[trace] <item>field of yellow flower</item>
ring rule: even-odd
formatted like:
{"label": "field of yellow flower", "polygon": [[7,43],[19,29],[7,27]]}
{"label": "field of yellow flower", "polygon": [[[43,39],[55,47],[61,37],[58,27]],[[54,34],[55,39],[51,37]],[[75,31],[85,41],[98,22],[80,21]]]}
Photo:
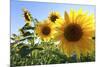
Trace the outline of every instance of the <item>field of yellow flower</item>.
{"label": "field of yellow flower", "polygon": [[95,61],[95,21],[94,16],[93,14],[89,15],[88,14],[87,12],[83,12],[82,9],[80,9],[77,11],[71,9],[69,13],[65,11],[64,14],[64,16],[62,17],[59,12],[50,12],[50,13],[46,19],[42,21],[38,21],[38,19],[33,17],[30,12],[26,9],[23,9],[23,16],[25,21],[25,25],[21,28],[19,30],[20,34],[19,35],[15,34],[12,34],[11,37],[11,43],[10,48],[11,54],[10,56],[11,66],[22,66],[33,65],[50,64],[57,64],[66,63],[83,62],[88,62]]}

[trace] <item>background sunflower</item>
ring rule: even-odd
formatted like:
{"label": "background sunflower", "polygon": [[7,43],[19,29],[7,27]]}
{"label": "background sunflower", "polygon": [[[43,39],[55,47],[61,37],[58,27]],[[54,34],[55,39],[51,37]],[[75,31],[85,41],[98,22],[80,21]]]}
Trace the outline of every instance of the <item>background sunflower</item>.
{"label": "background sunflower", "polygon": [[36,34],[42,39],[45,41],[49,41],[50,39],[54,37],[55,30],[55,26],[54,25],[51,21],[47,20],[46,20],[43,22],[37,23],[35,30]]}
{"label": "background sunflower", "polygon": [[32,19],[32,17],[30,13],[27,9],[23,8],[23,12],[25,13],[23,13],[25,21],[27,24],[31,25]]}
{"label": "background sunflower", "polygon": [[50,12],[48,19],[52,22],[54,22],[61,17],[59,12]]}

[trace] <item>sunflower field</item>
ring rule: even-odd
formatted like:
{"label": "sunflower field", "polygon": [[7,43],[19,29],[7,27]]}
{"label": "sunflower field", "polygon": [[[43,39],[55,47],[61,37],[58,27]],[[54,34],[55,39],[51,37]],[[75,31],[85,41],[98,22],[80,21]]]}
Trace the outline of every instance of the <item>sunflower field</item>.
{"label": "sunflower field", "polygon": [[26,9],[23,9],[23,16],[25,21],[25,25],[19,29],[20,34],[15,34],[17,33],[12,34],[10,38],[11,38],[10,51],[10,63],[12,67],[17,66],[23,66],[34,65],[51,64],[56,64],[69,63],[84,62],[88,62],[95,61],[95,21],[94,16],[93,14],[89,15],[88,16],[88,12],[85,12],[80,9],[77,11],[76,11],[72,9],[71,8],[70,12],[65,11],[64,13],[64,17],[61,16],[59,12],[55,11],[50,12],[50,13],[46,19],[42,21],[40,21],[36,18],[34,18],[30,12]]}

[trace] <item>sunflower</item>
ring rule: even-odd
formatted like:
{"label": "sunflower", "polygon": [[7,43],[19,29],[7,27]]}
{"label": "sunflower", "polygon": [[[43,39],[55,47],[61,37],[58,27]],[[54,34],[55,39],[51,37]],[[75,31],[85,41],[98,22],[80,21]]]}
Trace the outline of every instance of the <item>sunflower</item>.
{"label": "sunflower", "polygon": [[55,30],[54,27],[55,29],[54,23],[50,23],[52,22],[48,20],[45,20],[45,21],[37,23],[36,26],[35,31],[38,36],[43,40],[45,41],[49,41],[50,39],[54,37]]}
{"label": "sunflower", "polygon": [[24,18],[26,23],[30,25],[32,21],[32,17],[30,13],[27,9],[23,8],[23,10],[24,14],[23,12]]}
{"label": "sunflower", "polygon": [[58,32],[56,36],[56,39],[60,42],[58,46],[61,50],[63,52],[69,57],[73,55],[74,54],[76,54],[78,59],[79,57],[80,59],[80,56],[81,54],[87,56],[87,54],[91,54],[94,50],[95,46],[94,48],[94,44],[95,44],[93,39],[91,38],[94,36],[94,32],[95,28],[94,30],[95,25],[94,24],[95,20],[94,19],[94,15],[92,14],[93,15],[88,15],[87,13],[82,11],[82,9],[81,9],[77,11],[73,10],[71,10],[69,14],[66,12],[64,14],[64,19],[57,19],[57,21],[55,22],[57,26],[57,30]]}
{"label": "sunflower", "polygon": [[58,18],[59,20],[60,16],[59,12],[50,12],[48,19],[52,22],[55,22]]}

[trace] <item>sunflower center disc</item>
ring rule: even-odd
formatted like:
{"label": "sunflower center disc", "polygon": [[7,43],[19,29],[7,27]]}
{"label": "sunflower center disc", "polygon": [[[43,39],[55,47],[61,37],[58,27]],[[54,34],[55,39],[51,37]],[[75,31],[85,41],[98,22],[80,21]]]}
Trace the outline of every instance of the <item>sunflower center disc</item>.
{"label": "sunflower center disc", "polygon": [[29,17],[28,16],[26,11],[24,14],[25,19],[28,21],[30,21]]}
{"label": "sunflower center disc", "polygon": [[69,24],[64,30],[64,34],[65,38],[69,41],[73,41],[71,42],[75,41],[73,42],[80,40],[82,36],[83,32],[82,34],[82,30],[81,27],[77,24]]}
{"label": "sunflower center disc", "polygon": [[49,35],[50,33],[50,28],[49,27],[45,27],[42,29],[42,33],[45,35]]}
{"label": "sunflower center disc", "polygon": [[54,22],[56,21],[57,18],[58,20],[58,16],[54,15],[50,17],[51,21]]}

